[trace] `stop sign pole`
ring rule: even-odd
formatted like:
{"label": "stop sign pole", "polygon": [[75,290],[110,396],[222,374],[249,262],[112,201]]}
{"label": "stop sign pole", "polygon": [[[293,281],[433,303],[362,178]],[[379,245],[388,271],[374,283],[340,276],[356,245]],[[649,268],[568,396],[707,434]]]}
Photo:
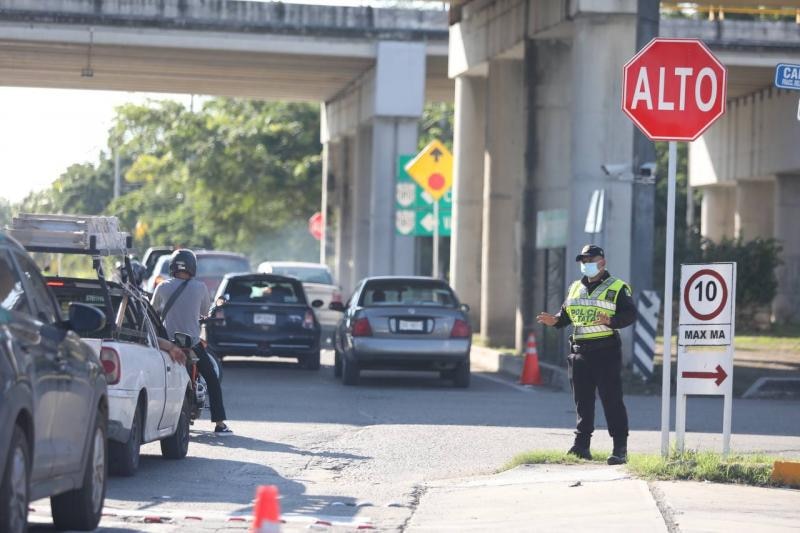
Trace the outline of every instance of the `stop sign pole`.
{"label": "stop sign pole", "polygon": [[664,348],[662,378],[662,455],[667,456],[669,452],[672,319],[677,149],[677,141],[694,141],[725,112],[726,88],[726,70],[701,41],[693,39],[671,39],[655,38],[623,66],[623,83],[622,110],[651,141],[669,141],[668,156],[668,177],[664,314]]}

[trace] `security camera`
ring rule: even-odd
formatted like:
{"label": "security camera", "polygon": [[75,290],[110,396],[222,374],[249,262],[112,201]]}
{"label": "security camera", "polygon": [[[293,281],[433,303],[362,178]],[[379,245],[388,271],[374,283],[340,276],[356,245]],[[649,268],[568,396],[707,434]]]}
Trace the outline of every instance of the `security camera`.
{"label": "security camera", "polygon": [[619,164],[606,163],[601,165],[602,170],[606,175],[611,176],[618,177],[630,172],[630,165],[625,163]]}
{"label": "security camera", "polygon": [[656,174],[657,168],[657,162],[647,162],[641,164],[639,168],[639,176],[649,178],[654,178]]}

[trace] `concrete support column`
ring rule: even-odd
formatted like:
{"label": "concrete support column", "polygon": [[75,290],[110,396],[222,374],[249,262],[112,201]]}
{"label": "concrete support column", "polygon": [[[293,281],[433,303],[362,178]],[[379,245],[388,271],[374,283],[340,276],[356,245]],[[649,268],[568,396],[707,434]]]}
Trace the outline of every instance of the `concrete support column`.
{"label": "concrete support column", "polygon": [[350,286],[354,288],[360,280],[368,275],[370,251],[370,235],[371,215],[370,211],[372,179],[371,174],[372,156],[372,125],[365,125],[358,128],[353,151],[355,167],[353,183],[350,191],[352,215],[351,214],[352,229],[351,236],[352,240],[351,251],[352,260]]}
{"label": "concrete support column", "polygon": [[414,237],[399,235],[395,229],[395,190],[397,159],[400,154],[412,154],[417,152],[418,120],[394,117],[389,118],[379,117],[373,120],[372,127],[371,147],[372,151],[371,166],[370,232],[369,275],[412,275],[414,271]]}
{"label": "concrete support column", "polygon": [[461,301],[471,307],[470,315],[473,327],[478,328],[481,323],[481,275],[483,218],[484,168],[486,113],[486,78],[461,76],[455,80],[454,150],[453,221],[451,244],[450,281]]}
{"label": "concrete support column", "polygon": [[481,334],[493,345],[516,346],[518,341],[520,290],[520,257],[522,225],[525,221],[521,219],[526,137],[525,105],[524,62],[513,60],[492,60],[489,66],[486,112],[487,119],[483,215],[483,234],[481,286]]}
{"label": "concrete support column", "polygon": [[[573,257],[583,244],[593,242],[606,250],[609,272],[629,282],[631,274],[631,251],[633,191],[632,184],[605,175],[601,165],[611,163],[633,164],[633,124],[619,109],[617,103],[621,100],[620,73],[615,69],[609,69],[607,65],[621,65],[635,53],[636,14],[602,15],[587,14],[575,18],[574,38],[571,57],[572,65],[571,166],[572,170],[570,235],[567,258]],[[592,193],[598,189],[605,190],[606,199],[602,232],[598,234],[585,234],[585,220]],[[569,260],[570,266],[565,281],[568,287],[577,271]]]}
{"label": "concrete support column", "polygon": [[772,181],[759,181],[755,182],[738,181],[736,187],[736,209],[734,221],[735,237],[747,240],[758,238],[771,238],[773,234],[774,216],[772,210],[767,207],[773,204],[774,188]]}
{"label": "concrete support column", "polygon": [[800,233],[797,229],[797,215],[800,211],[800,175],[779,175],[776,179],[774,190],[774,221],[775,237],[783,247],[782,259],[784,263],[776,269],[779,284],[777,295],[773,303],[773,314],[775,321],[783,323],[796,321],[800,310]]}
{"label": "concrete support column", "polygon": [[705,238],[718,242],[725,238],[732,238],[734,234],[734,217],[736,206],[735,189],[732,187],[719,185],[703,187],[703,197],[701,205],[701,235]]}
{"label": "concrete support column", "polygon": [[334,257],[332,265],[335,278],[342,288],[345,294],[349,294],[352,289],[351,282],[352,222],[351,217],[352,213],[351,206],[350,188],[352,187],[353,177],[351,153],[353,143],[351,137],[343,137],[340,141],[332,144],[329,149],[333,154],[333,178],[334,185],[329,196],[330,204],[328,212],[331,216],[331,220],[327,225],[327,231],[332,232]]}

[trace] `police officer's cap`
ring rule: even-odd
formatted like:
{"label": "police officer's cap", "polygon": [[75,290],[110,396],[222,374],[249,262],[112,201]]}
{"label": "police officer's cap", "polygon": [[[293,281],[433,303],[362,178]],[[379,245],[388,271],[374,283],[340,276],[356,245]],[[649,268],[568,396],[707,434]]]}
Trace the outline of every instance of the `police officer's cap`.
{"label": "police officer's cap", "polygon": [[580,253],[576,258],[576,262],[580,261],[585,258],[594,257],[604,257],[604,250],[598,246],[591,244],[586,244],[582,249]]}

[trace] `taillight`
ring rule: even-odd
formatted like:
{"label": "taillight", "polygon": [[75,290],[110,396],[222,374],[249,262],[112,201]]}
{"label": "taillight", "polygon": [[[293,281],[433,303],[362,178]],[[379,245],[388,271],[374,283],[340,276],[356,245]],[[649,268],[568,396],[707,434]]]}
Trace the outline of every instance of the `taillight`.
{"label": "taillight", "polygon": [[352,337],[365,337],[372,336],[372,332],[370,324],[368,318],[360,318],[355,321],[352,326]]}
{"label": "taillight", "polygon": [[105,373],[107,384],[112,385],[119,383],[121,376],[121,367],[119,355],[116,350],[108,347],[102,347],[100,353],[100,360]]}
{"label": "taillight", "polygon": [[302,326],[303,326],[304,329],[313,329],[314,325],[314,317],[313,312],[310,311],[306,311]]}
{"label": "taillight", "polygon": [[460,319],[456,319],[452,328],[450,338],[469,338],[471,335],[471,329],[468,323]]}
{"label": "taillight", "polygon": [[338,303],[342,303],[342,294],[338,291],[334,291],[331,298],[331,303],[337,302]]}

